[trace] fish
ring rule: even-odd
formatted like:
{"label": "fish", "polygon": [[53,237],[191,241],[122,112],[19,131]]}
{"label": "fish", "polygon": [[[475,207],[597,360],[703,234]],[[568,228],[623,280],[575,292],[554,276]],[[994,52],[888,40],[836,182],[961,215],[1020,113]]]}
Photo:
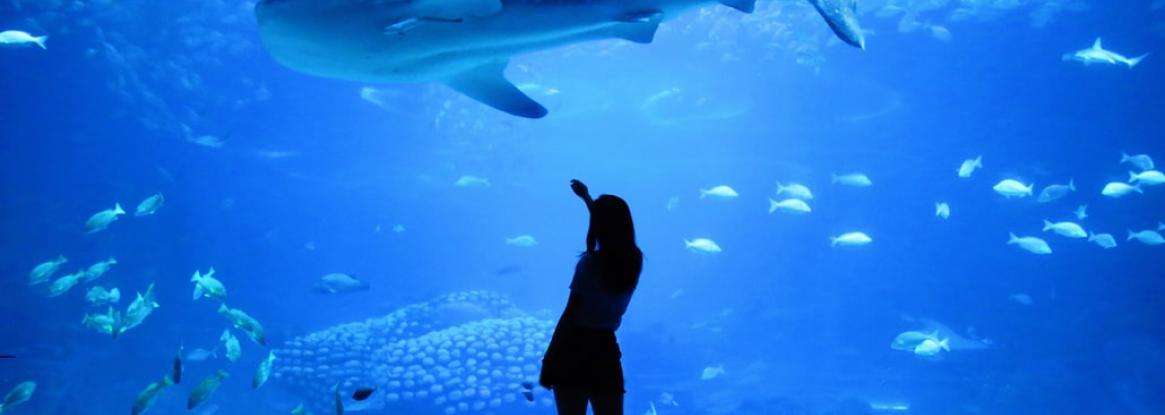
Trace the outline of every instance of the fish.
{"label": "fish", "polygon": [[0,360],[11,360],[16,359],[16,356],[11,354],[0,354]]}
{"label": "fish", "polygon": [[1105,249],[1111,249],[1117,247],[1117,243],[1113,235],[1106,233],[1101,234],[1092,234],[1088,237],[1088,241],[1092,242],[1101,247]]}
{"label": "fish", "polygon": [[1132,193],[1144,193],[1140,185],[1133,186],[1122,182],[1109,182],[1102,190],[1101,194],[1111,198],[1120,198],[1128,195]]}
{"label": "fish", "polygon": [[184,355],[184,360],[190,362],[203,362],[210,359],[214,358],[218,358],[217,352],[217,348],[214,350],[208,350],[201,348],[195,348]]}
{"label": "fish", "polygon": [[1052,250],[1048,244],[1044,240],[1037,237],[1019,237],[1010,232],[1008,244],[1011,245],[1015,245],[1022,249],[1035,254],[1042,255],[1047,255],[1052,253]]}
{"label": "fish", "polygon": [[314,289],[318,292],[329,294],[346,293],[369,290],[370,286],[366,283],[349,275],[341,273],[331,273],[321,277],[319,282],[315,284]]}
{"label": "fish", "polygon": [[867,187],[873,184],[867,175],[863,173],[850,173],[839,175],[835,174],[831,176],[831,183],[854,187]]}
{"label": "fish", "polygon": [[395,233],[400,234],[400,233],[404,233],[406,230],[405,226],[400,224],[396,224],[392,226],[391,230]]}
{"label": "fish", "polygon": [[60,268],[64,264],[69,261],[63,255],[59,255],[56,259],[46,261],[34,267],[29,274],[29,281],[28,285],[32,286],[41,284],[47,282]]}
{"label": "fish", "polygon": [[160,306],[156,300],[153,292],[154,284],[150,283],[148,286],[145,294],[137,293],[135,300],[128,306],[125,315],[125,321],[120,330],[122,332],[129,330],[141,324],[154,310]]}
{"label": "fish", "polygon": [[1142,171],[1146,171],[1155,169],[1155,164],[1151,157],[1145,154],[1131,155],[1122,152],[1120,163],[1123,164],[1127,163]]}
{"label": "fish", "polygon": [[225,351],[226,358],[232,363],[237,361],[241,356],[241,346],[237,338],[226,328],[220,337],[220,340],[223,344]]}
{"label": "fish", "polygon": [[971,178],[973,174],[977,169],[981,169],[983,167],[982,160],[982,156],[978,156],[977,158],[973,159],[968,159],[962,162],[962,163],[958,169],[957,172],[958,177],[963,178]]}
{"label": "fish", "polygon": [[523,389],[528,390],[533,390],[534,388],[534,383],[529,381],[524,381],[519,384],[521,385]]}
{"label": "fish", "polygon": [[[549,111],[507,79],[504,73],[511,57],[577,43],[607,39],[622,39],[637,43],[651,43],[660,23],[707,4],[720,3],[751,14],[756,0],[648,0],[630,3],[623,0],[577,0],[559,1],[527,0],[399,1],[338,2],[311,0],[260,0],[254,8],[261,43],[275,61],[292,70],[315,76],[365,83],[441,83],[467,97],[511,115],[528,118],[543,118]],[[856,15],[854,0],[808,0],[837,36],[850,45],[862,48],[866,42]]]}
{"label": "fish", "polygon": [[665,206],[667,211],[673,211],[678,207],[680,200],[678,196],[670,196]]}
{"label": "fish", "polygon": [[99,306],[109,304],[117,304],[120,300],[120,292],[118,288],[115,288],[108,290],[100,286],[94,286],[87,292],[86,297],[87,301],[93,306]]}
{"label": "fish", "polygon": [[777,187],[777,195],[786,195],[791,198],[804,200],[806,201],[815,199],[810,189],[804,185],[796,183],[791,183],[787,185],[783,185],[779,181],[776,183]]}
{"label": "fish", "polygon": [[257,389],[267,382],[272,372],[274,362],[276,357],[273,351],[269,351],[268,355],[262,360],[253,377],[252,382],[252,388]]}
{"label": "fish", "polygon": [[1156,231],[1151,230],[1147,230],[1136,232],[1129,230],[1128,233],[1127,241],[1137,240],[1143,244],[1152,246],[1165,244],[1165,238],[1163,238],[1161,234]]}
{"label": "fish", "polygon": [[111,335],[115,340],[120,333],[123,322],[120,312],[115,311],[112,307],[108,307],[106,314],[86,314],[82,321],[82,325],[102,334]]}
{"label": "fish", "polygon": [[138,415],[147,411],[154,403],[163,391],[176,383],[170,376],[164,376],[160,381],[151,383],[137,395],[132,408],[132,415]]}
{"label": "fish", "polygon": [[454,186],[459,187],[467,188],[476,187],[490,187],[491,183],[488,179],[475,176],[471,175],[463,175],[454,182]]}
{"label": "fish", "polygon": [[863,232],[849,232],[838,236],[830,238],[832,247],[857,247],[867,245],[873,242],[872,238]]}
{"label": "fish", "polygon": [[1153,186],[1165,184],[1165,174],[1156,170],[1145,170],[1140,173],[1136,173],[1131,171],[1129,173],[1130,178],[1128,183],[1138,183],[1147,186]]}
{"label": "fish", "polygon": [[208,399],[219,387],[224,379],[230,376],[228,373],[220,369],[213,374],[203,379],[190,393],[188,397],[186,406],[188,410],[192,410],[200,405]]}
{"label": "fish", "polygon": [[145,199],[137,205],[135,212],[135,216],[139,217],[144,216],[153,215],[163,204],[165,200],[163,195],[160,192]]}
{"label": "fish", "polygon": [[1079,62],[1085,65],[1099,64],[1120,65],[1124,65],[1131,69],[1135,67],[1146,58],[1149,54],[1145,54],[1132,58],[1125,57],[1124,55],[1104,49],[1101,37],[1097,38],[1091,47],[1063,55],[1062,60]]}
{"label": "fish", "polygon": [[190,281],[194,283],[193,300],[197,300],[201,298],[207,298],[219,301],[225,301],[227,297],[227,292],[225,287],[219,280],[214,277],[215,270],[212,266],[206,274],[201,274],[200,271],[196,270]]}
{"label": "fish", "polygon": [[311,412],[304,407],[303,403],[301,403],[291,410],[291,414],[294,415],[311,415]]}
{"label": "fish", "polygon": [[716,366],[709,366],[703,369],[701,373],[701,380],[705,381],[714,379],[726,373],[723,365],[718,365]]}
{"label": "fish", "polygon": [[1015,294],[1011,294],[1008,298],[1012,301],[1025,306],[1031,306],[1034,302],[1031,296],[1027,294],[1021,293],[1017,293]]}
{"label": "fish", "polygon": [[1048,220],[1044,220],[1043,232],[1052,231],[1055,233],[1069,238],[1080,239],[1087,238],[1088,234],[1080,225],[1072,222],[1062,222],[1054,223]]}
{"label": "fish", "polygon": [[685,239],[684,244],[687,249],[694,252],[706,254],[716,254],[722,252],[721,247],[715,242],[710,239],[704,238],[696,238],[691,240]]}
{"label": "fish", "polygon": [[208,148],[215,149],[222,148],[226,142],[222,139],[213,135],[200,135],[202,136],[189,137],[187,141],[196,145]]}
{"label": "fish", "polygon": [[647,415],[658,415],[657,409],[656,408],[654,404],[654,402],[649,401],[649,410],[644,414]]}
{"label": "fish", "polygon": [[225,304],[221,304],[217,312],[226,318],[237,329],[247,334],[250,339],[256,343],[261,345],[266,346],[265,330],[259,322],[241,310],[229,308]]}
{"label": "fish", "polygon": [[938,331],[933,331],[928,333],[914,330],[916,331],[909,331],[898,334],[893,340],[890,345],[890,348],[894,350],[909,351],[913,351],[919,344],[928,339],[937,339]]}
{"label": "fish", "polygon": [[376,389],[374,388],[359,388],[354,391],[352,395],[352,399],[356,401],[363,401],[370,397]]}
{"label": "fish", "polygon": [[914,354],[921,357],[933,357],[938,355],[942,351],[950,351],[949,339],[938,340],[932,339],[926,339],[916,347],[913,351]]}
{"label": "fish", "polygon": [[6,412],[10,409],[27,402],[35,392],[37,385],[34,381],[25,381],[18,384],[5,395],[3,402],[0,402],[0,415]]}
{"label": "fish", "polygon": [[85,226],[86,232],[90,234],[104,230],[112,223],[117,220],[118,216],[126,214],[118,202],[114,207],[114,208],[101,211],[94,214],[86,221]]}
{"label": "fish", "polygon": [[994,185],[993,190],[1006,198],[1021,198],[1033,195],[1035,184],[1026,185],[1014,179],[1005,179]]}
{"label": "fish", "polygon": [[709,189],[700,189],[700,199],[711,198],[725,200],[738,198],[739,195],[733,188],[727,185],[719,185]]}
{"label": "fish", "polygon": [[943,202],[939,202],[935,204],[935,216],[945,220],[949,218],[951,213],[949,204]]}
{"label": "fish", "polygon": [[180,345],[180,347],[176,354],[172,360],[171,377],[175,384],[180,384],[182,379],[183,371],[183,349]]}
{"label": "fish", "polygon": [[1088,205],[1081,205],[1073,212],[1077,220],[1083,220],[1088,217],[1087,210]]}
{"label": "fish", "polygon": [[1037,198],[1037,202],[1044,203],[1048,203],[1062,198],[1066,196],[1070,193],[1076,191],[1076,188],[1074,184],[1074,180],[1070,180],[1068,184],[1065,185],[1055,184],[1045,187],[1041,192]]}
{"label": "fish", "polygon": [[7,30],[0,32],[0,46],[11,47],[36,46],[43,50],[47,49],[47,43],[48,35],[35,36],[23,31],[15,30]]}
{"label": "fish", "polygon": [[529,235],[521,235],[514,237],[505,239],[505,244],[508,245],[523,248],[528,248],[533,247],[538,245],[537,240],[533,236]]}
{"label": "fish", "polygon": [[779,210],[790,213],[801,214],[811,213],[811,208],[806,202],[800,199],[790,198],[779,202],[773,199],[769,199],[770,205],[768,212],[771,214]]}
{"label": "fish", "polygon": [[522,391],[521,392],[522,396],[529,402],[534,402],[534,394],[532,390],[524,390]]}
{"label": "fish", "polygon": [[118,264],[117,260],[111,257],[103,261],[97,262],[86,269],[84,278],[84,282],[90,282],[99,278],[111,269],[112,265]]}
{"label": "fish", "polygon": [[47,295],[49,297],[56,297],[64,294],[79,283],[81,282],[86,272],[82,270],[59,278],[50,284]]}

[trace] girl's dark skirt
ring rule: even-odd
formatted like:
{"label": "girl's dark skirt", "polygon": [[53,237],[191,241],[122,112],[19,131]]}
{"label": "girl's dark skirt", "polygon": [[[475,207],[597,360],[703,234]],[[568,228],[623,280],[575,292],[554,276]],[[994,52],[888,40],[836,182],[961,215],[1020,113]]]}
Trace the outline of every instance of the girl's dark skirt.
{"label": "girl's dark skirt", "polygon": [[558,325],[553,335],[544,358],[540,378],[540,385],[550,389],[569,389],[593,394],[604,393],[625,393],[624,380],[621,362],[621,352],[616,339],[614,331],[579,327],[568,323]]}

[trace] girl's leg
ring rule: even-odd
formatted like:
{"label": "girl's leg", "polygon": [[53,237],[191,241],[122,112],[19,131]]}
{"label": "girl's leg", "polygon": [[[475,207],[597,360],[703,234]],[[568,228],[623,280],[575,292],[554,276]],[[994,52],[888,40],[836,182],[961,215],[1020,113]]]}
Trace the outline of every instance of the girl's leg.
{"label": "girl's leg", "polygon": [[558,415],[586,415],[588,396],[585,392],[557,387],[553,391]]}
{"label": "girl's leg", "polygon": [[594,415],[623,415],[624,393],[620,392],[602,392],[594,394],[589,398],[593,409]]}

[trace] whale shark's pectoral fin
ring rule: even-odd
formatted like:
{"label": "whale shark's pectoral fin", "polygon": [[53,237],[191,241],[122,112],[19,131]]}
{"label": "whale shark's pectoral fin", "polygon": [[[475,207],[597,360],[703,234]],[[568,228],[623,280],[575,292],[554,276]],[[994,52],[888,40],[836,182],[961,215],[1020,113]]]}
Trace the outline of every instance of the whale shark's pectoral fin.
{"label": "whale shark's pectoral fin", "polygon": [[735,9],[745,13],[752,13],[755,9],[756,0],[720,0],[720,3],[724,5]]}
{"label": "whale shark's pectoral fin", "polygon": [[513,115],[529,118],[541,118],[547,114],[547,110],[541,105],[523,93],[514,85],[504,77],[504,71],[509,61],[505,59],[499,59],[469,70],[453,77],[445,82],[451,88],[465,95],[486,105]]}
{"label": "whale shark's pectoral fin", "polygon": [[611,28],[611,36],[637,43],[651,43],[663,17],[663,13],[659,10],[652,9],[630,12],[622,15],[615,19],[620,22]]}

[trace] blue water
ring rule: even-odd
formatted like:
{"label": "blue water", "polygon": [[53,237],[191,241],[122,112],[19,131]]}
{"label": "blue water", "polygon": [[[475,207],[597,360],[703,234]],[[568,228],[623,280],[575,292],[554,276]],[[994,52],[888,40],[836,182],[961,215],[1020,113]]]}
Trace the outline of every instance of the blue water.
{"label": "blue water", "polygon": [[[256,391],[249,382],[261,358],[303,336],[471,289],[507,297],[526,318],[552,322],[565,302],[568,281],[586,232],[586,209],[569,193],[568,179],[582,179],[597,193],[618,194],[631,203],[646,270],[619,335],[628,381],[627,413],[692,414],[1165,414],[1165,316],[1162,248],[1125,241],[1126,230],[1155,229],[1165,218],[1165,193],[1158,189],[1116,200],[1099,195],[1105,182],[1126,180],[1130,166],[1118,164],[1121,152],[1150,154],[1165,162],[1160,123],[1165,114],[1160,58],[1165,12],[1148,0],[1113,3],[1096,1],[962,2],[984,6],[955,19],[957,4],[895,3],[920,8],[918,20],[950,30],[948,41],[926,29],[900,31],[901,15],[880,14],[887,2],[862,2],[862,23],[872,32],[865,53],[839,44],[807,6],[765,3],[753,17],[713,5],[664,24],[652,46],[607,40],[517,57],[507,73],[551,110],[544,120],[525,120],[500,113],[436,85],[376,85],[380,106],[360,97],[361,84],[305,76],[278,65],[260,46],[249,2],[79,1],[60,5],[13,0],[0,4],[0,28],[50,34],[48,50],[2,48],[0,206],[0,351],[18,358],[0,361],[0,394],[26,379],[38,383],[34,397],[11,414],[125,414],[142,388],[166,375],[177,347],[213,349],[227,324],[210,300],[191,301],[190,273],[214,267],[229,291],[228,305],[245,310],[267,328],[268,348],[245,339],[241,361],[187,362],[186,381],[162,393],[150,414],[184,414],[186,397],[197,382],[220,367],[232,375],[195,414],[287,413],[300,402],[322,414],[329,405],[327,387],[299,387],[284,373]],[[114,339],[83,327],[90,286],[119,287],[122,309],[153,282],[160,306],[142,325]],[[69,259],[55,278],[110,256],[119,260],[110,273],[54,299],[26,283],[29,269],[62,253]],[[983,348],[953,350],[930,360],[888,347],[897,334],[925,327],[933,320]],[[500,407],[460,410],[450,401],[395,401],[362,413],[553,413],[540,389],[535,403],[503,400]],[[1069,220],[1077,205],[1088,204],[1085,229],[1114,234],[1121,246],[1112,250],[1042,232],[1042,219]],[[1044,186],[1074,179],[1079,191],[1055,203],[1004,199],[990,189],[1004,177]],[[1060,55],[1090,46],[1098,35],[1108,48],[1130,55],[1154,53],[1135,69],[1063,62]],[[805,183],[816,193],[809,215],[766,214],[777,181]],[[370,284],[367,291],[324,296],[311,290],[322,275],[348,273]],[[131,212],[100,233],[84,234],[85,219],[117,202]],[[1046,238],[1055,253],[1038,257],[1006,244],[1009,232]],[[831,249],[828,238],[855,229],[872,235],[871,246]],[[829,184],[831,173],[867,172],[875,185],[858,189]],[[137,202],[160,191],[167,202],[154,216],[132,217]],[[700,200],[699,189],[728,184],[742,195],[731,201]],[[713,238],[724,250],[711,256],[686,250],[683,240]],[[954,175],[962,160],[982,155],[985,167],[967,181]],[[462,174],[487,178],[492,186],[466,189],[452,185]],[[505,239],[527,233],[538,240],[533,248],[509,246]],[[474,309],[471,318],[431,330],[502,316]],[[949,221],[933,217],[938,200],[952,205]],[[206,134],[223,140],[217,149],[190,142]],[[491,385],[492,397],[517,396],[512,387]],[[378,365],[384,361],[365,349],[353,359]],[[724,375],[701,381],[704,368],[723,366]],[[380,399],[393,389],[368,375]],[[426,316],[418,324],[444,325],[448,321]],[[1011,299],[1015,293],[1031,296],[1030,306]]]}

